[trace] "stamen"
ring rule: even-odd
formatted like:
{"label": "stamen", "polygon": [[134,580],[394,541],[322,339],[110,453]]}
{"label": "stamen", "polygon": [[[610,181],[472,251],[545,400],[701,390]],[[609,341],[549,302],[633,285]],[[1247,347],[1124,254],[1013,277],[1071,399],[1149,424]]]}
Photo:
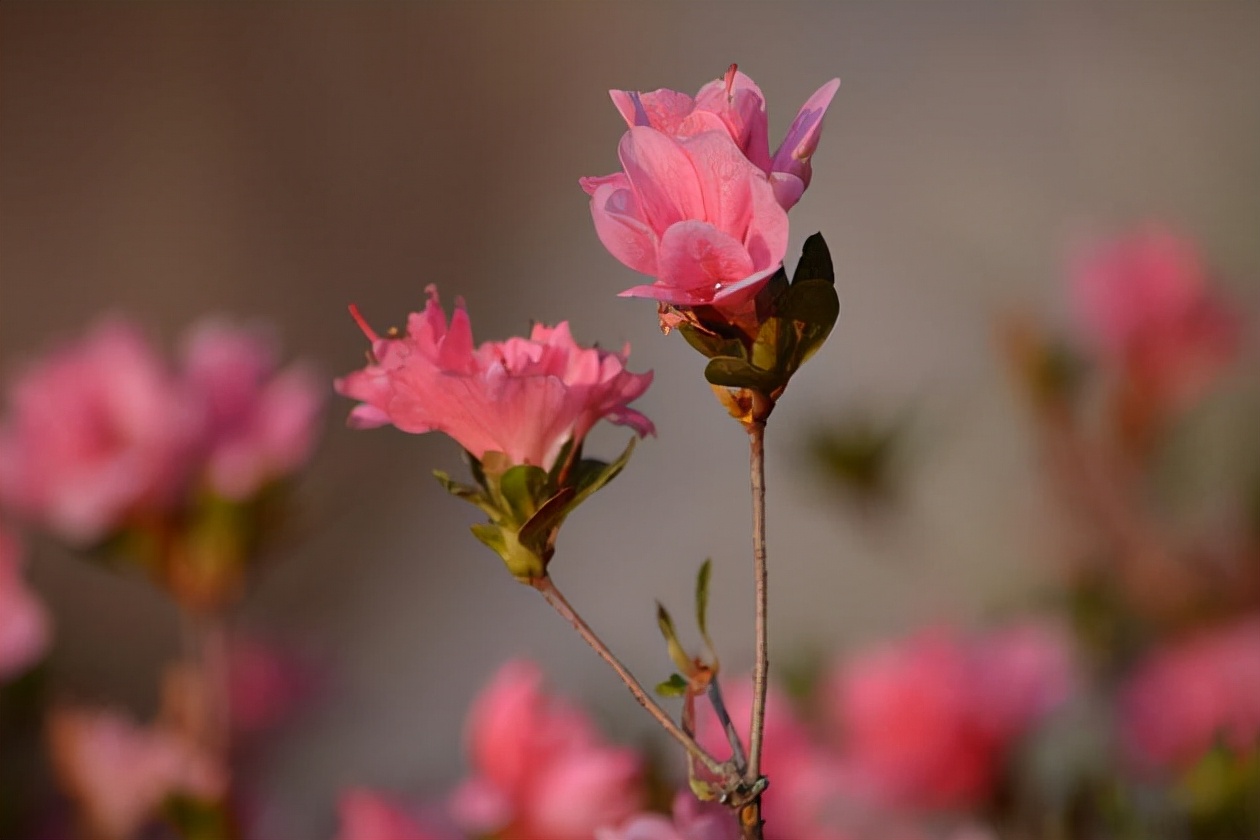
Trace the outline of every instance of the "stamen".
{"label": "stamen", "polygon": [[737,64],[732,63],[726,72],[725,77],[725,89],[728,100],[728,104],[733,98],[733,86],[737,69]]}
{"label": "stamen", "polygon": [[380,339],[377,333],[370,327],[355,304],[350,304],[348,308],[352,317],[366,336],[374,342]]}

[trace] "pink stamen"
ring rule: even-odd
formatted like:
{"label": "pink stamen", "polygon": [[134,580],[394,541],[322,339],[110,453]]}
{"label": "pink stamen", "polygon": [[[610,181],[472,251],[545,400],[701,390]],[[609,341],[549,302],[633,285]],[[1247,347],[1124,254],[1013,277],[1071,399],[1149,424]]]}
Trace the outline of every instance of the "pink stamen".
{"label": "pink stamen", "polygon": [[352,317],[366,336],[373,342],[378,341],[379,337],[366,321],[355,304],[350,304],[348,308]]}

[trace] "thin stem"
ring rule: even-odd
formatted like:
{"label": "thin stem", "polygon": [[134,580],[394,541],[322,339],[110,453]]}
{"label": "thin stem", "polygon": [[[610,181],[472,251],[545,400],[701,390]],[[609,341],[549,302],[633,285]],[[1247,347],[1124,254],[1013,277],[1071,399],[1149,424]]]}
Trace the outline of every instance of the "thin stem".
{"label": "thin stem", "polygon": [[748,765],[746,780],[753,784],[759,779],[766,704],[769,660],[767,622],[767,567],[765,537],[764,419],[748,424],[750,447],[750,477],[753,511],[753,548],[756,604],[755,623],[756,637],[752,711]]}
{"label": "thin stem", "polygon": [[186,658],[195,669],[195,681],[202,705],[199,736],[203,746],[209,750],[216,760],[225,761],[229,745],[229,735],[231,724],[228,691],[228,666],[227,635],[223,616],[217,613],[203,613],[181,608],[181,634]]}
{"label": "thin stem", "polygon": [[747,771],[747,761],[742,742],[725,706],[723,697],[717,680],[713,679],[709,684],[707,694],[716,716],[721,724],[732,750],[732,760],[737,771],[742,775]]}
{"label": "thin stem", "polygon": [[558,613],[567,620],[578,633],[619,676],[634,697],[665,730],[673,738],[717,777],[725,777],[726,773],[722,765],[698,744],[694,737],[684,732],[647,692],[639,682],[567,601],[548,576],[531,581],[531,584]]}

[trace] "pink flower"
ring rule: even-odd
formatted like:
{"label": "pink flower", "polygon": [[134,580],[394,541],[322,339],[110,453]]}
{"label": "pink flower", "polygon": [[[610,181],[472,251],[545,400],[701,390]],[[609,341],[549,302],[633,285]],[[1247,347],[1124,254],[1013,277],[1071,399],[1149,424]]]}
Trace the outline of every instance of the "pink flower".
{"label": "pink flower", "polygon": [[227,686],[231,723],[236,730],[252,732],[269,728],[288,719],[314,689],[317,678],[311,669],[287,652],[255,638],[237,636],[231,640],[228,651]]}
{"label": "pink flower", "polygon": [[184,341],[184,380],[205,421],[203,444],[207,457],[206,474],[212,490],[221,495],[241,502],[255,495],[265,483],[284,477],[305,464],[316,441],[325,388],[312,370],[300,364],[279,371],[274,347],[265,335],[235,328],[213,319],[194,325]]}
{"label": "pink flower", "polygon": [[43,656],[48,646],[51,633],[50,622],[46,609],[30,590],[21,574],[21,558],[18,544],[8,533],[0,528],[0,680],[11,678],[23,672]]}
{"label": "pink flower", "polygon": [[840,84],[839,79],[832,79],[817,90],[801,108],[779,147],[772,155],[769,150],[767,110],[764,96],[755,82],[732,65],[724,78],[707,83],[693,98],[681,92],[665,89],[644,93],[616,90],[610,91],[613,102],[629,126],[648,126],[676,139],[688,138],[707,131],[726,132],[752,164],[768,176],[780,204],[786,211],[794,205],[808,186],[812,175],[811,158],[819,142],[825,113]]}
{"label": "pink flower", "polygon": [[340,797],[338,811],[340,827],[336,840],[438,840],[445,835],[428,830],[404,807],[385,796],[371,790],[356,788],[344,792]]}
{"label": "pink flower", "polygon": [[630,427],[641,436],[655,432],[650,420],[627,405],[646,391],[653,374],[632,374],[625,369],[628,346],[620,353],[582,348],[574,340],[565,321],[553,328],[535,324],[529,339],[515,338],[473,346],[470,322],[460,300],[448,325],[434,286],[428,286],[426,310],[409,316],[406,336],[381,338],[360,319],[360,325],[372,343],[372,364],[335,382],[338,393],[362,401],[349,415],[352,427],[369,428],[391,423],[405,432],[444,431],[480,461],[488,451],[504,452],[512,464],[530,464],[550,470],[564,445],[572,440],[578,445],[601,418]]}
{"label": "pink flower", "polygon": [[464,830],[477,835],[492,833],[501,838],[549,838],[553,840],[578,840],[591,837],[597,827],[617,824],[637,811],[643,796],[640,758],[631,750],[605,744],[583,712],[543,692],[541,673],[533,663],[518,661],[507,663],[475,702],[468,724],[469,751],[474,774],[453,794],[452,814]]}
{"label": "pink flower", "polygon": [[1206,630],[1155,652],[1140,664],[1120,693],[1119,718],[1126,749],[1136,762],[1151,768],[1184,769],[1219,743],[1229,749],[1243,753],[1260,745],[1260,616],[1252,616],[1225,626]]}
{"label": "pink flower", "polygon": [[634,126],[623,136],[618,149],[624,172],[582,180],[583,189],[591,196],[591,209],[598,236],[614,257],[632,269],[656,278],[656,282],[627,289],[621,296],[645,297],[676,306],[716,305],[732,309],[750,300],[780,266],[787,249],[788,220],[765,173],[747,158],[726,132],[708,131],[679,139],[647,126]]}
{"label": "pink flower", "polygon": [[113,320],[101,323],[82,340],[62,346],[21,373],[9,392],[9,414],[0,424],[0,499],[25,517],[45,527],[71,543],[88,544],[104,538],[133,518],[168,509],[188,474],[198,422],[183,400],[178,386],[141,333],[128,322]]}
{"label": "pink flower", "polygon": [[656,813],[644,813],[633,816],[618,827],[606,827],[595,830],[595,840],[739,840],[741,833],[738,821],[731,809],[716,803],[702,803],[689,792],[685,791],[677,794],[674,800],[672,818]]}
{"label": "pink flower", "polygon": [[1135,380],[1140,388],[1158,398],[1162,404],[1174,406],[1197,397],[1235,356],[1239,345],[1239,325],[1237,319],[1213,293],[1208,271],[1194,243],[1158,226],[1153,225],[1097,247],[1078,258],[1071,282],[1079,317],[1105,362]]}
{"label": "pink flower", "polygon": [[108,711],[60,709],[51,713],[49,735],[54,768],[67,793],[79,804],[95,835],[110,840],[130,838],[152,818],[168,795],[181,794],[209,801],[216,800],[226,792],[226,777],[222,769],[178,734],[159,727],[142,728],[123,716]]}
{"label": "pink flower", "polygon": [[885,644],[851,658],[833,677],[829,686],[829,709],[844,735],[844,760],[870,779],[885,801],[913,808],[973,807],[989,795],[1015,740],[1027,732],[1068,693],[1071,670],[1063,639],[1047,630],[1018,627],[975,640],[967,640],[946,629],[928,630],[905,641]]}

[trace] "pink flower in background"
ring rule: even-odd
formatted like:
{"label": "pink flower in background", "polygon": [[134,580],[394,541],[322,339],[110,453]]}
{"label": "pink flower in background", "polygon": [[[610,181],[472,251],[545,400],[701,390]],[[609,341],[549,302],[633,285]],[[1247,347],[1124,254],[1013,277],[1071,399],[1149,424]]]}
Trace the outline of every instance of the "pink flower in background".
{"label": "pink flower in background", "polygon": [[1119,720],[1125,745],[1133,760],[1147,767],[1181,769],[1191,765],[1218,743],[1239,753],[1260,746],[1260,615],[1199,633],[1156,652],[1140,664],[1121,691]]}
{"label": "pink flower in background", "polygon": [[318,679],[312,668],[285,650],[252,637],[234,636],[229,643],[227,663],[227,684],[230,718],[233,728],[239,731],[252,732],[276,726],[290,717],[315,690]]}
{"label": "pink flower in background", "polygon": [[607,249],[626,266],[657,279],[654,283],[627,289],[621,296],[644,297],[677,306],[713,305],[734,308],[752,298],[782,263],[788,241],[788,220],[765,173],[749,160],[726,132],[710,131],[678,139],[648,126],[633,126],[623,137],[618,148],[623,171],[604,177],[583,179],[582,187],[591,197],[591,209],[597,233]]}
{"label": "pink flower in background", "polygon": [[825,113],[840,84],[839,79],[832,79],[817,90],[801,108],[778,149],[772,155],[769,150],[767,109],[763,93],[753,80],[732,65],[724,78],[707,83],[694,97],[667,88],[643,93],[618,90],[609,91],[614,104],[629,126],[648,126],[676,139],[683,139],[708,131],[726,132],[751,163],[769,177],[777,198],[784,210],[790,209],[808,186],[812,175],[811,159],[820,139]]}
{"label": "pink flower in background", "polygon": [[1079,318],[1105,361],[1139,382],[1142,390],[1151,392],[1166,404],[1173,405],[1196,398],[1236,355],[1241,335],[1238,320],[1213,291],[1204,261],[1194,242],[1153,225],[1098,247],[1077,258],[1071,282]]}
{"label": "pink flower in background", "polygon": [[372,364],[335,382],[339,394],[362,401],[350,414],[350,424],[359,429],[391,424],[408,433],[439,431],[449,435],[479,460],[489,451],[504,452],[513,464],[530,464],[550,469],[567,441],[580,442],[600,419],[630,427],[641,436],[655,432],[650,420],[627,405],[645,393],[653,374],[632,374],[624,368],[629,348],[617,353],[577,345],[564,321],[554,328],[535,324],[529,339],[515,338],[473,346],[470,322],[460,300],[448,325],[434,286],[428,286],[425,311],[410,315],[406,336],[381,338],[360,319],[360,325],[372,343]]}
{"label": "pink flower in background", "polygon": [[0,499],[24,517],[48,529],[73,544],[88,544],[104,538],[131,518],[168,509],[187,476],[197,433],[197,419],[183,399],[178,385],[138,329],[123,320],[104,321],[81,340],[61,346],[22,372],[8,391],[8,414],[0,423]]}
{"label": "pink flower in background", "polygon": [[738,821],[731,809],[716,803],[703,803],[687,790],[677,794],[674,800],[672,818],[658,813],[646,813],[635,815],[618,827],[605,827],[595,830],[595,840],[739,840],[741,833]]}
{"label": "pink flower in background", "polygon": [[501,838],[548,838],[552,840],[580,840],[591,837],[597,827],[616,825],[636,812],[644,798],[640,758],[633,750],[606,745],[583,711],[543,692],[541,673],[535,664],[516,660],[505,665],[476,700],[468,722],[468,736],[473,775],[457,789],[451,801],[452,814],[464,830],[477,836],[491,834]]}
{"label": "pink flower in background", "polygon": [[183,375],[189,394],[204,420],[203,439],[207,480],[216,493],[235,500],[245,500],[256,494],[265,483],[287,476],[305,463],[315,445],[326,389],[311,368],[297,364],[280,371],[274,345],[263,333],[243,330],[215,320],[206,320],[192,327],[185,340]]}
{"label": "pink flower in background", "polygon": [[884,644],[853,657],[843,664],[830,681],[828,708],[843,734],[844,760],[870,779],[885,801],[912,808],[947,808],[975,806],[989,795],[1015,740],[1024,734],[1070,692],[1071,662],[1062,639],[1051,631],[1018,627],[970,641],[944,628],[920,633],[904,641]]}
{"label": "pink flower in background", "polygon": [[442,840],[448,836],[428,829],[402,805],[383,795],[367,789],[358,788],[345,791],[339,799],[338,814],[340,826],[336,840]]}
{"label": "pink flower in background", "polygon": [[157,809],[170,794],[181,794],[209,801],[217,800],[227,791],[225,771],[176,733],[159,727],[140,727],[122,715],[102,710],[59,709],[50,714],[49,737],[53,767],[66,792],[77,802],[95,835],[107,840],[127,840],[156,815]]}
{"label": "pink flower in background", "polygon": [[21,574],[21,554],[17,541],[0,527],[0,681],[19,675],[42,657],[47,649],[51,633],[49,616],[44,606],[30,590]]}

